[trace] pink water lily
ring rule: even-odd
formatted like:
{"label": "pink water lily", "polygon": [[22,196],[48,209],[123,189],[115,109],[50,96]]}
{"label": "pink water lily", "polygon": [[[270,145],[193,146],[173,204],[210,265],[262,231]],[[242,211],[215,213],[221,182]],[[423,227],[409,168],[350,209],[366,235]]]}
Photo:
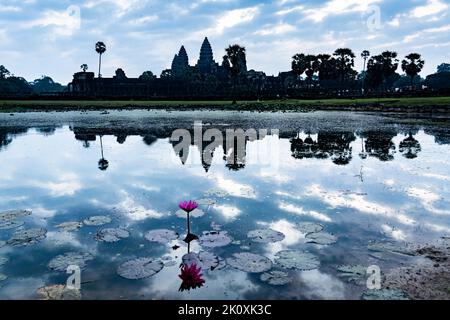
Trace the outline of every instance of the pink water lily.
{"label": "pink water lily", "polygon": [[194,201],[190,200],[188,201],[183,201],[179,203],[179,208],[183,210],[188,213],[189,213],[194,210],[198,207],[198,204]]}
{"label": "pink water lily", "polygon": [[179,289],[179,291],[183,291],[187,290],[188,291],[192,289],[200,288],[204,285],[205,281],[202,277],[203,276],[201,267],[196,265],[197,264],[193,263],[189,265],[185,264],[182,264],[181,269],[181,273],[179,277],[182,281],[182,283]]}

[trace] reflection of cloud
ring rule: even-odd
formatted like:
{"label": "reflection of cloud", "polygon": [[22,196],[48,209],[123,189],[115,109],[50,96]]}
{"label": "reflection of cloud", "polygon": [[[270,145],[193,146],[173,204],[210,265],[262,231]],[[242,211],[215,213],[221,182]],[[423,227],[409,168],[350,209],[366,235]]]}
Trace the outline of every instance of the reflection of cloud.
{"label": "reflection of cloud", "polygon": [[280,209],[288,212],[300,215],[309,216],[315,219],[316,219],[327,222],[331,222],[333,220],[326,215],[325,214],[314,211],[307,211],[300,207],[298,207],[292,204],[284,203],[280,203],[279,206]]}
{"label": "reflection of cloud", "polygon": [[237,197],[249,198],[253,199],[256,198],[256,194],[253,188],[249,185],[242,184],[232,180],[233,179],[227,179],[222,176],[218,175],[216,178],[217,183],[217,187],[222,190],[225,191],[231,195]]}
{"label": "reflection of cloud", "polygon": [[439,195],[428,190],[415,187],[412,187],[407,190],[407,194],[412,197],[419,199],[426,210],[435,214],[442,215],[450,215],[450,210],[445,210],[439,209],[434,207],[434,202],[435,202],[442,199]]}
{"label": "reflection of cloud", "polygon": [[37,295],[36,291],[41,287],[45,286],[48,276],[42,276],[44,277],[36,278],[32,277],[26,278],[19,278],[12,281],[7,281],[5,285],[1,288],[0,293],[0,299],[5,300],[11,300],[36,299]]}
{"label": "reflection of cloud", "polygon": [[403,231],[397,228],[384,224],[381,227],[382,231],[387,235],[391,237],[396,240],[406,240],[406,236],[407,237]]}
{"label": "reflection of cloud", "polygon": [[282,241],[273,243],[269,243],[266,248],[268,253],[268,258],[274,258],[275,254],[280,251],[284,250],[288,247],[299,243],[304,236],[298,230],[294,224],[284,219],[269,223],[269,228],[284,233],[285,237]]}
{"label": "reflection of cloud", "polygon": [[143,220],[149,218],[160,218],[164,216],[164,214],[160,212],[156,211],[152,209],[149,209],[140,204],[136,203],[135,199],[129,194],[123,190],[121,192],[123,196],[123,200],[118,204],[117,203],[117,208],[121,211],[129,218],[136,221]]}
{"label": "reflection of cloud", "polygon": [[78,239],[77,239],[73,233],[64,231],[50,231],[46,233],[47,241],[45,242],[49,242],[52,243],[52,247],[54,245],[58,246],[69,245],[76,247],[82,247],[82,245]]}
{"label": "reflection of cloud", "polygon": [[241,213],[241,210],[236,207],[229,205],[214,205],[213,208],[220,212],[227,220],[233,220],[237,218]]}
{"label": "reflection of cloud", "polygon": [[308,299],[340,300],[345,299],[345,286],[341,281],[334,277],[330,275],[322,273],[318,270],[312,270],[310,271],[305,271],[300,273],[300,278],[306,286],[304,293]]}

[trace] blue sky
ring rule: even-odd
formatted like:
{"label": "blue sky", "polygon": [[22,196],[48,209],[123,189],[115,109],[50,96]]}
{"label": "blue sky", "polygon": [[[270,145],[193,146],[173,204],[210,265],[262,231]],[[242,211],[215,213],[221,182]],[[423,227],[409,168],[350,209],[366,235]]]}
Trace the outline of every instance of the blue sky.
{"label": "blue sky", "polygon": [[[242,0],[195,0],[191,1],[135,0],[0,0],[0,64],[4,64],[14,74],[23,76],[30,81],[45,74],[64,84],[68,83],[81,64],[87,63],[90,70],[96,72],[98,60],[94,47],[96,41],[104,41],[107,45],[102,72],[103,76],[112,76],[116,68],[121,67],[129,77],[136,77],[146,70],[150,70],[159,75],[162,70],[169,67],[174,55],[184,43],[192,65],[196,63],[203,38],[208,35],[214,51],[215,59],[220,62],[227,44],[238,43],[246,47],[249,68],[265,71],[269,75],[290,69],[291,57],[297,52],[314,53],[332,52],[339,47],[350,47],[358,54],[366,48],[376,55],[384,50],[396,50],[401,57],[413,51],[421,53],[427,62],[422,75],[433,73],[439,63],[450,62],[450,0],[414,0],[410,1],[390,0],[278,0],[264,1]],[[362,62],[359,57],[356,62],[357,69],[362,69]]]}

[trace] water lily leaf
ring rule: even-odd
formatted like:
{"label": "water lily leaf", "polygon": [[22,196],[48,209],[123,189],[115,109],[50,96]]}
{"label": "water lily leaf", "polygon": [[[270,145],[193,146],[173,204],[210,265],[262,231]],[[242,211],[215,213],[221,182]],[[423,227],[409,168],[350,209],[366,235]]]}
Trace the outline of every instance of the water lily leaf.
{"label": "water lily leaf", "polygon": [[200,244],[205,247],[213,248],[214,247],[220,247],[225,246],[230,244],[233,240],[230,236],[228,236],[226,231],[209,231],[207,232],[203,232],[203,234],[200,238]]}
{"label": "water lily leaf", "polygon": [[385,289],[381,289],[379,290],[369,290],[363,293],[361,297],[364,300],[409,300],[409,299],[406,294],[401,291],[395,290]]}
{"label": "water lily leaf", "polygon": [[284,250],[277,253],[275,261],[277,265],[285,269],[289,269],[300,270],[304,271],[317,269],[320,265],[320,261],[319,261],[318,257],[308,252],[292,250]]}
{"label": "water lily leaf", "polygon": [[5,246],[6,244],[6,242],[4,241],[0,241],[0,248]]}
{"label": "water lily leaf", "polygon": [[265,282],[271,285],[278,286],[286,285],[292,281],[292,278],[290,277],[288,273],[281,271],[270,271],[263,273],[260,277],[261,281]]}
{"label": "water lily leaf", "polygon": [[407,255],[413,256],[418,255],[416,251],[406,246],[399,245],[394,243],[387,242],[383,243],[379,243],[375,242],[376,243],[371,243],[367,245],[368,250],[378,252],[392,252]]}
{"label": "water lily leaf", "polygon": [[78,266],[81,269],[85,269],[87,261],[93,260],[94,259],[93,255],[89,253],[75,252],[69,252],[64,254],[59,255],[54,258],[48,263],[48,267],[52,270],[63,272],[66,272],[67,268],[72,265]]}
{"label": "water lily leaf", "polygon": [[128,230],[121,228],[106,228],[97,232],[96,239],[98,241],[106,242],[113,243],[111,242],[116,242],[122,239],[127,238],[130,236],[130,232]]}
{"label": "water lily leaf", "polygon": [[300,232],[304,234],[315,233],[322,231],[324,228],[324,226],[318,223],[310,222],[301,222],[297,224],[297,228]]}
{"label": "water lily leaf", "polygon": [[252,241],[262,243],[269,243],[278,242],[284,240],[285,236],[283,233],[270,229],[256,229],[258,230],[253,230],[249,232],[248,231],[247,237],[251,239]]}
{"label": "water lily leaf", "polygon": [[313,233],[310,233],[306,235],[307,242],[312,243],[314,243],[322,245],[329,245],[337,242],[337,237],[329,233],[325,232],[317,232]]}
{"label": "water lily leaf", "polygon": [[1,266],[7,263],[9,260],[7,257],[0,256],[0,266]]}
{"label": "water lily leaf", "polygon": [[68,288],[64,285],[51,285],[53,286],[48,286],[40,288],[37,291],[38,294],[41,295],[43,300],[81,300],[81,294],[80,290],[76,289]]}
{"label": "water lily leaf", "polygon": [[268,271],[272,268],[272,264],[271,260],[266,257],[259,255],[246,252],[241,253],[236,253],[231,257],[226,259],[227,264],[234,268],[245,272],[254,273],[260,273]]}
{"label": "water lily leaf", "polygon": [[61,229],[64,231],[68,232],[75,231],[79,229],[83,226],[83,223],[81,222],[74,221],[72,222],[66,222],[56,225],[56,227]]}
{"label": "water lily leaf", "polygon": [[6,280],[8,278],[5,274],[1,273],[0,274],[0,282]]}
{"label": "water lily leaf", "polygon": [[35,244],[42,240],[46,237],[47,230],[43,228],[34,228],[32,229],[28,229],[16,231],[8,241],[7,243],[10,245],[15,246],[23,246]]}
{"label": "water lily leaf", "polygon": [[156,242],[164,244],[166,244],[173,240],[175,240],[179,238],[179,234],[172,230],[164,229],[157,229],[155,230],[151,230],[145,233],[144,237],[149,241],[152,242]]}
{"label": "water lily leaf", "polygon": [[83,223],[88,226],[101,226],[109,223],[113,220],[110,217],[106,216],[93,216],[84,220]]}
{"label": "water lily leaf", "polygon": [[130,260],[122,264],[118,267],[117,272],[121,277],[132,280],[142,279],[153,276],[162,270],[165,264],[160,260],[156,260],[152,258],[145,257],[143,258],[138,258]]}
{"label": "water lily leaf", "polygon": [[193,252],[186,254],[182,257],[182,260],[183,264],[190,265],[194,263],[195,264],[205,270],[212,270],[216,269],[219,265],[219,257],[210,252],[206,251],[200,251],[198,254]]}
{"label": "water lily leaf", "polygon": [[204,198],[202,199],[196,200],[196,203],[199,205],[211,206],[217,203],[216,202],[214,199],[208,198]]}
{"label": "water lily leaf", "polygon": [[337,267],[337,271],[341,272],[340,273],[340,276],[347,278],[347,281],[359,283],[365,280],[367,273],[366,274],[367,269],[366,267],[359,265],[342,265]]}
{"label": "water lily leaf", "polygon": [[[198,209],[194,209],[191,213],[190,211],[190,218],[196,218],[200,217],[204,215],[204,211],[200,209],[196,208]],[[180,218],[187,218],[187,213],[184,211],[180,209],[181,210],[176,211],[175,215]]]}
{"label": "water lily leaf", "polygon": [[24,225],[24,223],[23,221],[9,220],[0,220],[0,230],[12,229],[17,228],[23,225]]}
{"label": "water lily leaf", "polygon": [[8,221],[15,220],[15,219],[31,215],[32,213],[31,211],[27,210],[7,210],[9,211],[4,211],[1,213],[0,214],[0,221]]}

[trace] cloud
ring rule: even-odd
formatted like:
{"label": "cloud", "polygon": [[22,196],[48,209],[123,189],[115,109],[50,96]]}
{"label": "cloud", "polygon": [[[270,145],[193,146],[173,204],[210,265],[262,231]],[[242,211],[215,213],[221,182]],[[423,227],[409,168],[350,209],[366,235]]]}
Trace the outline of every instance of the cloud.
{"label": "cloud", "polygon": [[22,8],[15,6],[9,6],[1,5],[0,3],[0,13],[8,13],[21,12],[22,10]]}
{"label": "cloud", "polygon": [[440,0],[429,0],[427,4],[426,5],[417,7],[411,11],[411,16],[417,18],[421,18],[426,17],[437,14],[443,11],[448,9],[449,5],[445,3]]}
{"label": "cloud", "polygon": [[213,26],[202,32],[202,34],[215,35],[220,35],[224,33],[228,29],[232,28],[241,24],[247,23],[253,20],[258,14],[260,10],[259,10],[258,6],[238,9],[228,11],[218,16],[213,19],[215,22]]}
{"label": "cloud", "polygon": [[327,2],[324,6],[317,8],[305,10],[305,18],[309,20],[313,20],[315,22],[320,22],[330,16],[335,15],[345,14],[354,12],[358,12],[362,13],[366,12],[370,9],[371,5],[382,2],[384,0],[367,0],[363,2],[359,0],[333,0]]}
{"label": "cloud", "polygon": [[253,34],[258,35],[266,36],[269,35],[277,35],[284,34],[295,31],[296,27],[292,25],[284,23],[280,23],[280,24],[273,25],[269,25],[264,27],[260,30],[257,31]]}
{"label": "cloud", "polygon": [[52,32],[56,35],[63,36],[69,36],[73,35],[76,31],[80,29],[81,25],[81,21],[80,8],[77,6],[71,5],[65,11],[48,10],[43,13],[43,17],[37,19],[30,22],[25,26],[26,28],[41,27],[51,27],[53,28]]}
{"label": "cloud", "polygon": [[280,10],[275,13],[276,15],[281,16],[287,15],[296,12],[302,12],[300,11],[304,10],[304,6],[300,5],[289,8]]}
{"label": "cloud", "polygon": [[139,18],[130,20],[129,23],[131,25],[144,25],[158,20],[160,18],[156,15],[150,15]]}

